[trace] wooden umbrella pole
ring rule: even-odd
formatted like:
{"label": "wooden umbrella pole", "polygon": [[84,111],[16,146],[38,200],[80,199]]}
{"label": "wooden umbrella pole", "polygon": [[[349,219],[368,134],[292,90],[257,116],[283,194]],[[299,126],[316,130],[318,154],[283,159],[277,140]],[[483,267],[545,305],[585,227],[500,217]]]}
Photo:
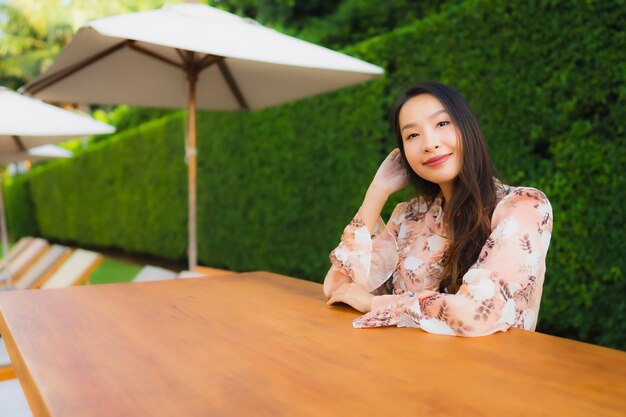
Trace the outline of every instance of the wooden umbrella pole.
{"label": "wooden umbrella pole", "polygon": [[188,129],[186,151],[186,155],[188,167],[188,211],[189,215],[188,232],[188,267],[191,272],[197,265],[197,249],[196,214],[196,116],[196,93],[197,71],[190,66],[187,71],[187,75],[189,86],[188,109]]}

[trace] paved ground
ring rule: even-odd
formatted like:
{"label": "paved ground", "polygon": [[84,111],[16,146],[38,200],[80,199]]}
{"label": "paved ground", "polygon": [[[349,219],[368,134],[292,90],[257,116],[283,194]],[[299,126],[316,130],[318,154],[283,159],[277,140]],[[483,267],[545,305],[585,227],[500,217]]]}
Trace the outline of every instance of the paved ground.
{"label": "paved ground", "polygon": [[0,416],[5,417],[32,417],[29,406],[17,379],[13,379],[0,382]]}

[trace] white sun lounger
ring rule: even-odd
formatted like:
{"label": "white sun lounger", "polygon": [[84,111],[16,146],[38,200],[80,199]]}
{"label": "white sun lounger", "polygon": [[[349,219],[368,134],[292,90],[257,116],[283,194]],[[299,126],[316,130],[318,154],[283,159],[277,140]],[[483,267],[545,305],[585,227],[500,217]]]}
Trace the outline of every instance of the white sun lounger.
{"label": "white sun lounger", "polygon": [[23,237],[19,239],[17,243],[11,248],[7,257],[6,258],[10,260],[13,259],[32,241],[33,237],[29,236],[25,237]]}
{"label": "white sun lounger", "polygon": [[67,259],[46,281],[41,287],[42,289],[59,288],[65,288],[75,285],[79,285],[85,282],[89,282],[89,276],[103,260],[103,256],[98,253],[82,249],[76,249]]}
{"label": "white sun lounger", "polygon": [[63,263],[71,254],[71,249],[65,246],[54,244],[15,282],[14,287],[16,289],[23,289],[36,288],[43,284]]}

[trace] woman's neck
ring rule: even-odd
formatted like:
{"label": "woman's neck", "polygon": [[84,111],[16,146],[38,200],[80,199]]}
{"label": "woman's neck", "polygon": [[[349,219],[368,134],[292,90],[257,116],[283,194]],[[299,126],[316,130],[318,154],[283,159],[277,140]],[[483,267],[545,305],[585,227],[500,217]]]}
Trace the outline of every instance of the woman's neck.
{"label": "woman's neck", "polygon": [[453,183],[451,182],[447,182],[449,183],[445,183],[439,184],[441,190],[442,196],[442,207],[447,201],[451,201],[453,188]]}

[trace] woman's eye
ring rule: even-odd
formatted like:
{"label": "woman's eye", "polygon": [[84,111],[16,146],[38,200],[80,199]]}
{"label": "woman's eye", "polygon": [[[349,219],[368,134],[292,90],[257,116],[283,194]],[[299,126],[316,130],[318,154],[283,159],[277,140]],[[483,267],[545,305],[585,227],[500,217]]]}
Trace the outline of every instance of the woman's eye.
{"label": "woman's eye", "polygon": [[442,127],[447,125],[451,123],[448,121],[442,121],[438,123],[437,124],[438,127]]}
{"label": "woman's eye", "polygon": [[411,133],[413,134],[409,134],[406,138],[406,140],[408,140],[419,136],[419,134],[415,133]]}

